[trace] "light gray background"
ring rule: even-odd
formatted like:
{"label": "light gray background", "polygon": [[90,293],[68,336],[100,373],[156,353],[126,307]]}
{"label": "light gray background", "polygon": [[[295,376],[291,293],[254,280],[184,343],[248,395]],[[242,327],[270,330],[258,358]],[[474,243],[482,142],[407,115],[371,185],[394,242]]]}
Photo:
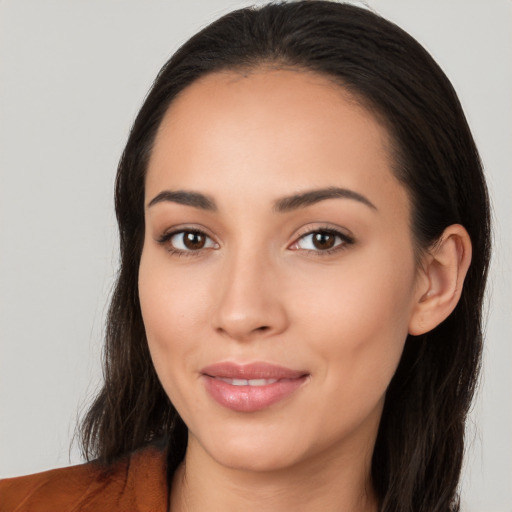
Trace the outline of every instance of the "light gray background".
{"label": "light gray background", "polygon": [[[80,462],[77,447],[69,448],[78,412],[85,406],[101,380],[100,359],[103,318],[117,263],[117,238],[112,202],[114,171],[132,121],[157,71],[178,45],[204,25],[229,10],[255,2],[220,0],[0,0],[0,476],[12,476]],[[512,319],[512,235],[512,1],[506,0],[369,0],[369,5],[410,32],[432,53],[450,77],[459,94],[483,158],[494,203],[496,240],[491,279],[484,375],[468,434],[472,440],[463,481],[465,511],[511,512],[512,508]]]}

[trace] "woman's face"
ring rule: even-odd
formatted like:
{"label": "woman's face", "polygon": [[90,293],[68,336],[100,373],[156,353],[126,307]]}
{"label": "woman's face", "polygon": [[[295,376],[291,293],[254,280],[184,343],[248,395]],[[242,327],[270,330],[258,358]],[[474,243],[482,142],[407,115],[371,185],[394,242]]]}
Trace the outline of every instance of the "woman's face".
{"label": "woman's face", "polygon": [[413,309],[418,299],[417,276],[410,226],[410,207],[407,193],[392,173],[387,132],[371,113],[359,106],[343,89],[319,75],[291,70],[258,70],[245,75],[227,72],[209,75],[188,87],[172,104],[159,129],[148,168],[145,197],[146,230],[139,275],[140,300],[151,355],[163,387],[189,428],[189,448],[224,466],[257,470],[271,470],[328,457],[348,461],[371,456],[387,387],[399,362]]}

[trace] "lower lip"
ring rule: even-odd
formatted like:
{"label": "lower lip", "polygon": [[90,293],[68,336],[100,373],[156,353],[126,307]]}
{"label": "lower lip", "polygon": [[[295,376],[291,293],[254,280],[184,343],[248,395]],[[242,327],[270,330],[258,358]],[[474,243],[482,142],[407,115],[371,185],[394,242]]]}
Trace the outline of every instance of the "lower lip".
{"label": "lower lip", "polygon": [[296,391],[305,381],[307,376],[291,379],[283,379],[271,384],[260,386],[236,386],[228,383],[216,378],[204,375],[205,386],[210,395],[221,405],[229,409],[240,412],[255,412],[266,408],[286,398]]}

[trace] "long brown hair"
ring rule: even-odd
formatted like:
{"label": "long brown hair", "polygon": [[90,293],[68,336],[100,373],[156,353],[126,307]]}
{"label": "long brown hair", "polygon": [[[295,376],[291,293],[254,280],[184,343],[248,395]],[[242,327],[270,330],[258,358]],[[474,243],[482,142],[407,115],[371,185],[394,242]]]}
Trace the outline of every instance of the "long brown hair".
{"label": "long brown hair", "polygon": [[159,382],[151,361],[139,304],[137,281],[144,234],[144,181],[148,159],[159,123],[176,95],[201,76],[224,69],[249,69],[263,63],[309,70],[328,76],[350,92],[385,123],[394,143],[394,171],[409,193],[413,209],[412,230],[418,251],[432,246],[447,226],[456,222],[465,226],[473,243],[473,260],[464,285],[461,300],[449,318],[432,331],[422,336],[408,337],[400,363],[388,390],[372,462],[372,478],[382,511],[456,511],[459,507],[456,493],[464,449],[464,427],[479,371],[482,343],[482,304],[490,252],[489,202],[480,159],[457,96],[446,76],[420,44],[397,26],[367,10],[350,5],[324,1],[299,1],[238,10],[219,19],[186,42],[162,68],[136,119],[118,168],[115,203],[120,235],[120,269],[108,316],[104,362],[104,385],[84,419],[81,428],[83,452],[88,459],[96,457],[106,462],[164,436],[170,445],[170,469],[174,469],[184,456],[188,431]]}

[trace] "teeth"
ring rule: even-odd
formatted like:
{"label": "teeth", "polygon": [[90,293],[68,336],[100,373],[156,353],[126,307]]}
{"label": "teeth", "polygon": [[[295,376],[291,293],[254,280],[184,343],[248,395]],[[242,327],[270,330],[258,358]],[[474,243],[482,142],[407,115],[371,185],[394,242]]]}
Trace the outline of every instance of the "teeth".
{"label": "teeth", "polygon": [[262,386],[271,384],[275,383],[279,379],[252,379],[247,381],[250,386]]}
{"label": "teeth", "polygon": [[222,381],[235,386],[263,386],[275,383],[279,379],[248,379],[250,380],[242,379],[238,379],[220,378]]}

